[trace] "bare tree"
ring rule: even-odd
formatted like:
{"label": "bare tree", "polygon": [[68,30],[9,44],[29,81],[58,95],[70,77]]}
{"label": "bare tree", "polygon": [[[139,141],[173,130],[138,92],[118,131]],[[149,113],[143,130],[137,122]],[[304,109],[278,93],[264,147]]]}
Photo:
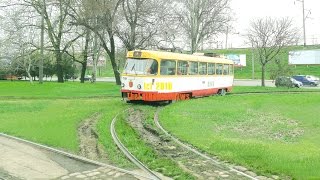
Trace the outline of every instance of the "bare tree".
{"label": "bare tree", "polygon": [[96,34],[100,41],[103,48],[107,53],[110,59],[117,85],[121,84],[120,78],[120,74],[118,70],[118,65],[116,61],[115,52],[115,27],[116,14],[122,0],[98,0],[94,1],[88,0],[78,0],[76,4],[83,8],[79,9],[73,8],[73,15],[72,16],[74,21],[73,24],[83,26],[89,29]]}
{"label": "bare tree", "polygon": [[28,9],[21,7],[16,7],[14,10],[10,9],[6,9],[7,18],[2,21],[1,26],[4,32],[3,33],[5,36],[4,40],[6,45],[5,47],[6,56],[10,58],[11,72],[20,73],[26,73],[31,83],[32,83],[32,78],[30,73],[30,69],[34,66],[35,62],[31,57],[32,54],[38,50],[34,45],[37,40],[36,34],[40,31],[34,26],[31,25],[34,24],[32,17],[32,13],[30,13],[30,9]]}
{"label": "bare tree", "polygon": [[247,38],[250,42],[252,46],[257,52],[261,66],[262,73],[261,76],[261,86],[265,86],[265,78],[266,66],[269,62],[273,61],[278,54],[282,51],[284,47],[294,44],[298,41],[299,34],[298,29],[294,27],[292,19],[286,18],[288,17],[282,18],[272,18],[268,17],[266,18],[262,18],[251,21],[250,28],[248,31]]}
{"label": "bare tree", "polygon": [[56,73],[58,78],[58,82],[64,82],[63,59],[63,55],[66,51],[72,44],[76,40],[83,36],[83,34],[72,33],[72,26],[68,26],[68,22],[69,8],[73,2],[72,0],[51,0],[49,3],[45,0],[24,0],[24,6],[33,7],[40,16],[43,16],[46,26],[46,31],[52,46],[56,61],[57,72]]}
{"label": "bare tree", "polygon": [[178,4],[177,7],[181,6],[181,8],[176,8],[178,9],[176,13],[182,19],[181,23],[185,33],[190,42],[191,53],[195,52],[199,47],[200,43],[219,33],[223,32],[227,23],[231,20],[230,9],[230,0],[177,0]]}
{"label": "bare tree", "polygon": [[169,2],[161,0],[122,0],[121,6],[123,10],[119,13],[118,20],[118,24],[116,25],[116,29],[117,35],[121,40],[125,46],[127,50],[133,50],[139,48],[144,48],[149,45],[148,43],[156,36],[159,30],[158,25],[161,18],[165,15],[164,12],[167,7],[166,4]]}

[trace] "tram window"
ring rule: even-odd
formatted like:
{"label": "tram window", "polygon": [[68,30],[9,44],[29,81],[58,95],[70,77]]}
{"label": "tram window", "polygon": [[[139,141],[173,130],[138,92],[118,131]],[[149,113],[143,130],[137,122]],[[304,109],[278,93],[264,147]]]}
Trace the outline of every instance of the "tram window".
{"label": "tram window", "polygon": [[177,66],[177,71],[178,69],[177,74],[180,75],[187,75],[188,66],[188,62],[186,61],[178,61]]}
{"label": "tram window", "polygon": [[222,75],[223,65],[224,64],[217,64],[216,69],[216,74],[218,75]]}
{"label": "tram window", "polygon": [[154,60],[153,61],[149,61],[147,67],[147,73],[149,74],[156,75],[158,72],[158,62]]}
{"label": "tram window", "polygon": [[229,73],[229,65],[228,64],[224,64],[223,73],[224,75],[228,75]]}
{"label": "tram window", "polygon": [[[157,61],[156,61],[152,59],[134,59],[128,58],[126,62],[126,64],[124,68],[123,73],[130,74],[140,75],[153,74],[157,74],[157,69],[158,65]],[[152,71],[154,72],[151,72]]]}
{"label": "tram window", "polygon": [[214,75],[215,73],[215,64],[213,63],[208,63],[208,75]]}
{"label": "tram window", "polygon": [[189,62],[189,72],[188,70],[189,74],[190,75],[197,75],[198,73],[198,62]]}
{"label": "tram window", "polygon": [[232,75],[233,73],[233,65],[229,65],[229,71],[230,73],[228,74]]}
{"label": "tram window", "polygon": [[175,75],[176,73],[175,74],[176,70],[176,61],[172,60],[161,60],[160,73],[162,75]]}
{"label": "tram window", "polygon": [[200,62],[199,65],[199,74],[202,75],[206,75],[207,73],[207,63]]}

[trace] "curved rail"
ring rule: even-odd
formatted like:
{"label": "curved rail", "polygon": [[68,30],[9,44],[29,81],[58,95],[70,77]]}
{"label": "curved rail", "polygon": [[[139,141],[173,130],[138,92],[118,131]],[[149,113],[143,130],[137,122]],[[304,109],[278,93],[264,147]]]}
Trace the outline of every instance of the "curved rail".
{"label": "curved rail", "polygon": [[[141,162],[134,156],[130,153],[128,149],[122,144],[116,133],[115,128],[115,123],[119,114],[117,114],[112,121],[110,129],[111,134],[113,139],[117,146],[124,154],[127,158],[141,169],[147,173],[151,176],[151,179],[160,180],[161,178],[154,173],[146,166]],[[126,111],[125,109],[124,113]]]}
{"label": "curved rail", "polygon": [[158,113],[160,112],[160,108],[158,108],[156,112],[154,117],[154,121],[157,127],[160,129],[168,136],[178,144],[184,148],[206,159],[210,161],[216,166],[222,168],[226,168],[230,169],[230,170],[240,174],[249,178],[253,180],[258,180],[258,179],[245,173],[231,167],[226,165],[224,165],[210,157],[205,154],[200,152],[194,148],[186,144],[185,144],[176,138],[174,137],[163,128],[160,124],[158,120]]}

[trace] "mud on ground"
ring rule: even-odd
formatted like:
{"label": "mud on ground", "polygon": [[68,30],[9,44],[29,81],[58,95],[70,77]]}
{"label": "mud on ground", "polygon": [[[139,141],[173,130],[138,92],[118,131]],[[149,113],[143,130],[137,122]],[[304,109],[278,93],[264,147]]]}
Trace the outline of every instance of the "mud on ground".
{"label": "mud on ground", "polygon": [[132,126],[139,134],[142,139],[150,146],[161,156],[165,156],[170,158],[177,163],[178,166],[185,171],[193,175],[197,179],[221,179],[219,178],[228,179],[248,179],[234,172],[230,171],[230,169],[223,166],[216,165],[212,163],[212,162],[186,150],[174,142],[170,140],[170,138],[163,134],[158,130],[145,123],[146,118],[144,112],[138,109],[131,108],[128,112],[128,118],[127,120],[130,126]]}
{"label": "mud on ground", "polygon": [[101,118],[102,114],[96,113],[91,116],[82,122],[82,123],[78,129],[78,134],[80,142],[80,155],[89,159],[102,161],[104,162],[108,162],[108,158],[107,155],[103,149],[104,147],[100,144],[98,142],[98,134],[96,131],[96,125],[97,121]]}

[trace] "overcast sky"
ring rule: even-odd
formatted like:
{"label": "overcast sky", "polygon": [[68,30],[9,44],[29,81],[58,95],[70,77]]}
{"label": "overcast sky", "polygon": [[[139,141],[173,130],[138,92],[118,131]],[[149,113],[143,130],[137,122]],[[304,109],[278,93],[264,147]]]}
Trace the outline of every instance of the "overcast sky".
{"label": "overcast sky", "polygon": [[[249,25],[251,19],[268,16],[271,17],[290,17],[294,18],[295,24],[297,27],[301,29],[301,44],[303,44],[303,27],[302,2],[297,0],[232,0],[231,6],[234,11],[236,20],[234,24],[234,29],[231,31],[234,33],[244,34]],[[308,45],[315,44],[320,44],[320,0],[304,0],[305,4],[305,14],[308,15],[306,19],[306,37]],[[243,41],[237,34],[230,34],[228,38],[228,47],[249,47]]]}

